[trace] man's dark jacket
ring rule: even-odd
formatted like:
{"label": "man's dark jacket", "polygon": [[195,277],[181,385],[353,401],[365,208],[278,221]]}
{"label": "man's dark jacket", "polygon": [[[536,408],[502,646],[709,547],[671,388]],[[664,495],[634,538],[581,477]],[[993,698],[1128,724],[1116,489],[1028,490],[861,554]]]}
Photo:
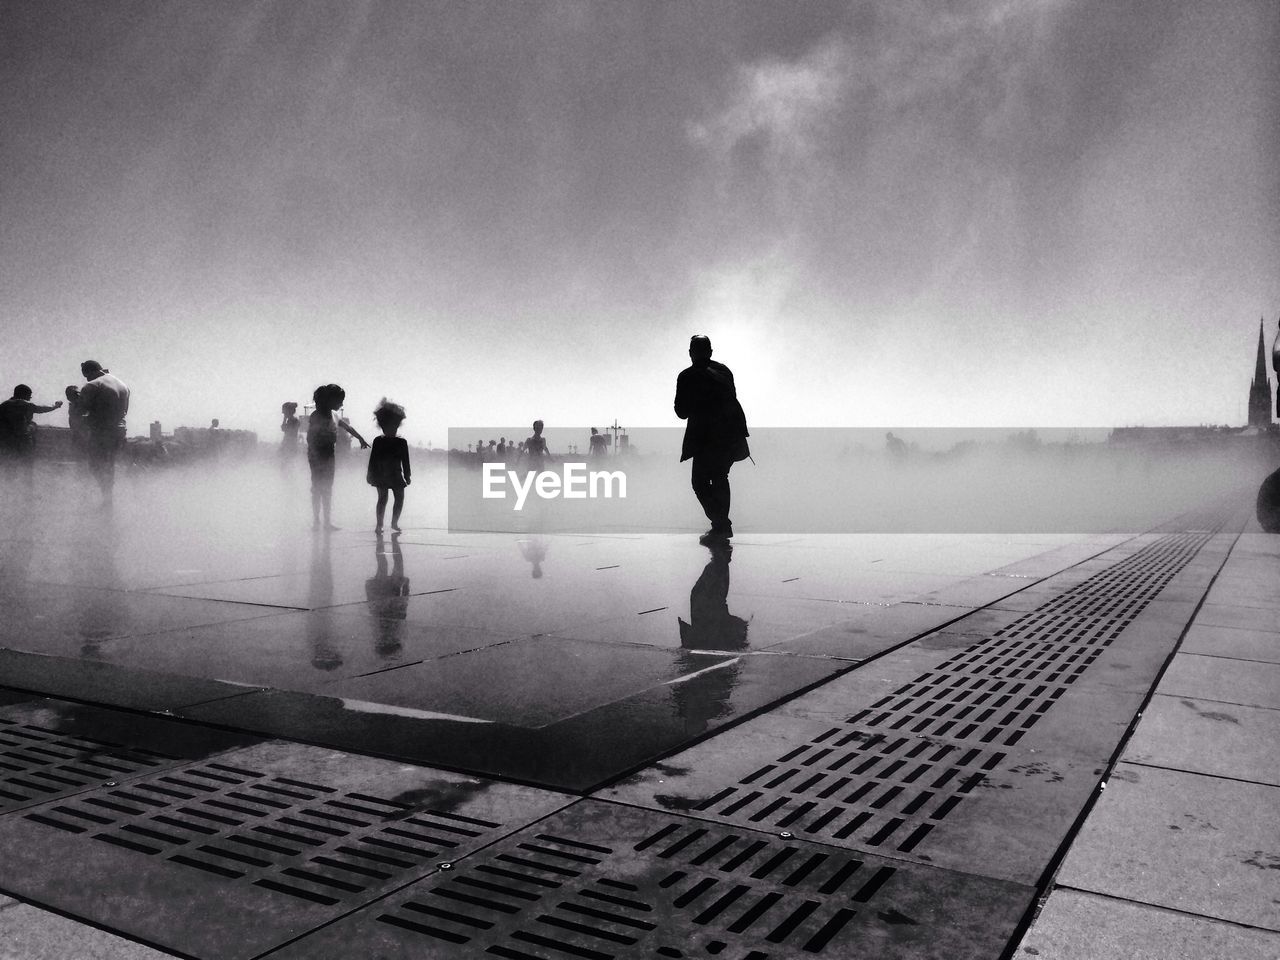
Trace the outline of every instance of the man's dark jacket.
{"label": "man's dark jacket", "polygon": [[719,454],[729,457],[731,462],[743,460],[750,456],[747,440],[749,434],[743,409],[737,399],[733,375],[727,366],[710,359],[705,365],[694,364],[678,374],[674,406],[676,415],[687,422],[683,443],[681,461],[708,454]]}

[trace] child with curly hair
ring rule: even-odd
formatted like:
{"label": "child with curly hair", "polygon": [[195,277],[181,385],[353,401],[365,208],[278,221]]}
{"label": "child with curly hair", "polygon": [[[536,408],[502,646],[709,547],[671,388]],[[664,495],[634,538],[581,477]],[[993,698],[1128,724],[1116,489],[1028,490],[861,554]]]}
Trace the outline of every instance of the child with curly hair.
{"label": "child with curly hair", "polygon": [[402,406],[389,401],[384,397],[374,412],[375,420],[383,435],[375,438],[371,449],[366,479],[377,491],[375,532],[382,533],[389,491],[394,499],[391,524],[392,531],[400,532],[399,520],[404,503],[404,489],[412,481],[407,441],[396,434],[407,414]]}

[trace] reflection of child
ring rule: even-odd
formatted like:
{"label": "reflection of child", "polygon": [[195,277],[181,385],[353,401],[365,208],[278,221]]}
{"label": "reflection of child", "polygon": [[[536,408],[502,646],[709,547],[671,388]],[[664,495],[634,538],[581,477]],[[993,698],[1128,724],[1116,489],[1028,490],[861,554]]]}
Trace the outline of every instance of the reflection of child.
{"label": "reflection of child", "polygon": [[368,442],[345,421],[338,422],[335,412],[345,402],[345,391],[335,383],[316,388],[313,395],[315,407],[308,420],[307,443],[308,462],[311,469],[313,528],[320,529],[322,511],[326,529],[337,529],[331,522],[331,503],[335,464],[335,448],[339,426],[360,442],[362,448],[368,448]]}
{"label": "reflection of child", "polygon": [[367,473],[367,482],[378,490],[375,532],[382,532],[389,491],[394,498],[391,525],[393,530],[400,531],[399,521],[404,501],[404,488],[412,481],[407,441],[396,434],[406,415],[404,407],[389,401],[384,397],[374,412],[374,417],[383,434],[375,438],[371,449]]}

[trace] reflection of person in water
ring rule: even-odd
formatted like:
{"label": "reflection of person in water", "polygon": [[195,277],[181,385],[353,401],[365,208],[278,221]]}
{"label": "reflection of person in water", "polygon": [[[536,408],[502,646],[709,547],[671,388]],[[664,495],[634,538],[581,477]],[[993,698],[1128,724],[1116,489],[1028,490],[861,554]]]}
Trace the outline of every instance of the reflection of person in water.
{"label": "reflection of person in water", "polygon": [[308,597],[308,606],[311,611],[307,619],[307,636],[311,651],[311,665],[320,671],[331,671],[342,665],[344,659],[332,644],[331,635],[334,625],[328,609],[333,605],[334,589],[331,555],[330,537],[313,538]]}
{"label": "reflection of person in water", "polygon": [[682,447],[681,461],[692,459],[691,486],[712,526],[700,541],[723,540],[734,536],[729,514],[731,503],[729,473],[733,463],[750,457],[747,441],[749,434],[743,409],[737,399],[733,375],[727,366],[712,360],[712,347],[709,337],[696,335],[691,338],[688,352],[692,364],[678,375],[674,405],[676,416],[687,421]]}
{"label": "reflection of person in water", "polygon": [[532,578],[538,579],[543,576],[541,565],[546,556],[547,547],[544,541],[537,537],[530,539],[522,539],[517,542],[523,558],[532,564]]}
{"label": "reflection of person in water", "polygon": [[732,556],[732,545],[721,542],[710,546],[711,557],[690,592],[690,623],[680,622],[681,647],[688,649],[736,651],[746,649],[749,622],[728,612],[728,594],[730,583],[729,567]]}
{"label": "reflection of person in water", "polygon": [[398,534],[392,534],[391,541],[392,566],[389,572],[384,538],[379,534],[376,540],[376,574],[366,581],[366,596],[378,631],[374,649],[381,658],[393,658],[402,648],[401,637],[407,614],[410,583],[404,572],[404,561]]}
{"label": "reflection of person in water", "polygon": [[729,566],[732,556],[732,546],[723,540],[708,544],[712,556],[690,592],[690,622],[678,619],[681,649],[691,652],[681,655],[680,669],[685,672],[705,671],[672,687],[673,697],[689,734],[699,734],[707,729],[709,721],[730,713],[729,701],[738,678],[739,668],[735,661],[707,671],[705,661],[693,659],[692,652],[725,651],[741,651],[747,649],[749,622],[730,613],[728,608]]}

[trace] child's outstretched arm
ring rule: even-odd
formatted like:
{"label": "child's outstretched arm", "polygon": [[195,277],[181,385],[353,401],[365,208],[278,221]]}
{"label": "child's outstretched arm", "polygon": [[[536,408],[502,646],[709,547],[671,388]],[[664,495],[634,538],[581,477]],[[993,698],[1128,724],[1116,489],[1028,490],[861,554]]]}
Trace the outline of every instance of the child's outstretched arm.
{"label": "child's outstretched arm", "polygon": [[369,444],[361,434],[356,430],[345,420],[340,420],[339,424],[346,432],[359,441],[362,449],[368,449]]}

